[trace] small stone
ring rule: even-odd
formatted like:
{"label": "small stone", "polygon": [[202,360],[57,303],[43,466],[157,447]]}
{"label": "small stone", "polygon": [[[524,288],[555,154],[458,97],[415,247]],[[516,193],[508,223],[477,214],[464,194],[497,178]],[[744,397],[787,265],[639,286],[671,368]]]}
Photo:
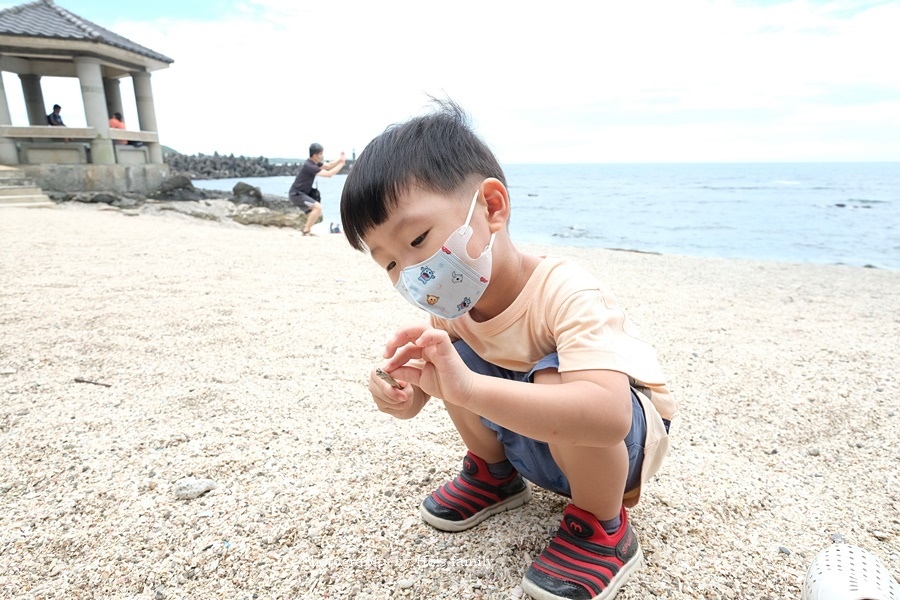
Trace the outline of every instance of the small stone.
{"label": "small stone", "polygon": [[407,578],[399,581],[397,586],[401,589],[409,589],[415,584],[415,580],[411,578]]}
{"label": "small stone", "polygon": [[200,511],[197,515],[198,517],[205,518],[212,517],[213,515],[213,511],[209,510],[203,510],[205,511]]}
{"label": "small stone", "polygon": [[833,543],[845,543],[846,541],[845,537],[840,533],[833,533],[835,534],[831,534],[830,538]]}
{"label": "small stone", "polygon": [[872,535],[877,539],[880,541],[885,541],[889,539],[891,535],[886,532],[878,530],[874,530],[876,531],[872,531]]}
{"label": "small stone", "polygon": [[524,595],[524,590],[518,585],[512,589],[511,592],[511,598],[512,598],[516,600],[521,599]]}
{"label": "small stone", "polygon": [[778,450],[776,449],[772,449],[769,453],[769,454],[774,455],[778,453]]}
{"label": "small stone", "polygon": [[888,410],[887,415],[889,417],[893,417],[896,415],[896,411],[892,410]]}
{"label": "small stone", "polygon": [[188,477],[177,481],[173,489],[176,498],[184,500],[194,499],[203,495],[217,487],[216,483],[209,479]]}
{"label": "small stone", "polygon": [[821,454],[820,453],[819,449],[815,448],[811,448],[807,452],[809,456],[818,456]]}
{"label": "small stone", "polygon": [[791,550],[786,547],[782,546],[779,546],[779,552],[786,555],[790,555],[791,554]]}
{"label": "small stone", "polygon": [[154,600],[165,600],[166,596],[166,595],[162,588],[157,588],[155,591],[154,596]]}
{"label": "small stone", "polygon": [[11,375],[16,373],[17,372],[15,369],[11,368],[3,368],[5,369],[0,369],[0,375]]}

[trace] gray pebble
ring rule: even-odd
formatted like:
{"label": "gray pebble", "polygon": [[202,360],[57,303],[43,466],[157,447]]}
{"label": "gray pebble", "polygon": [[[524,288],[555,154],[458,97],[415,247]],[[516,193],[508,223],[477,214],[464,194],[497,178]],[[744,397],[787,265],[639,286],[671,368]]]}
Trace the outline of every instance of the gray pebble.
{"label": "gray pebble", "polygon": [[784,546],[780,546],[779,548],[779,552],[786,555],[790,555],[791,554],[791,550]]}
{"label": "gray pebble", "polygon": [[177,481],[173,489],[176,498],[183,500],[195,499],[216,488],[217,484],[213,481],[209,479],[188,477]]}

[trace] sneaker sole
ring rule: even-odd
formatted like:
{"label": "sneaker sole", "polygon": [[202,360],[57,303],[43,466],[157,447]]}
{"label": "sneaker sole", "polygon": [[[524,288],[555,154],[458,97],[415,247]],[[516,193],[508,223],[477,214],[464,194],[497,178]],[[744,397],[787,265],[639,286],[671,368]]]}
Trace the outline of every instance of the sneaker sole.
{"label": "sneaker sole", "polygon": [[[642,550],[640,547],[637,552],[628,563],[624,564],[611,583],[611,585],[598,595],[593,597],[591,600],[611,600],[628,580],[633,572],[641,569],[644,565],[644,559]],[[566,600],[565,598],[551,593],[539,587],[526,578],[523,578],[521,585],[522,589],[531,597],[535,600]]]}
{"label": "sneaker sole", "polygon": [[425,521],[437,529],[449,532],[457,532],[470,529],[489,517],[496,514],[522,506],[530,500],[532,496],[530,487],[527,483],[523,491],[496,504],[486,508],[467,519],[459,521],[446,520],[436,516],[427,511],[423,503],[420,507],[420,514]]}

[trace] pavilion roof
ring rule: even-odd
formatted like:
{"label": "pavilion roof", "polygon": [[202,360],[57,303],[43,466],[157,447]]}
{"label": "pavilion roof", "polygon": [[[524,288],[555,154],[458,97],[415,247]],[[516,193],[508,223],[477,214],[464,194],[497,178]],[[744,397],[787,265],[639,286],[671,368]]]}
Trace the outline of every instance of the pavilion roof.
{"label": "pavilion roof", "polygon": [[171,64],[173,59],[149,49],[72,13],[56,4],[51,0],[38,0],[0,11],[0,35],[4,35],[65,40],[96,42],[125,50],[161,62]]}

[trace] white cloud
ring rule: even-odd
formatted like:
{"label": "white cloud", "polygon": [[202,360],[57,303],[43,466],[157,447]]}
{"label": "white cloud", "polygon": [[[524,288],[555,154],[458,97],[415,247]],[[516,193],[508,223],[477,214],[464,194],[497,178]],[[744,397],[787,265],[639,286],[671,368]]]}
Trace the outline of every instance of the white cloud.
{"label": "white cloud", "polygon": [[[358,151],[387,125],[423,111],[429,93],[454,97],[471,113],[477,127],[504,162],[742,160],[900,160],[900,71],[892,63],[900,53],[900,4],[792,1],[767,6],[717,0],[557,3],[463,1],[441,5],[403,0],[392,2],[297,3],[292,0],[246,0],[218,21],[201,23],[164,18],[151,23],[114,22],[103,25],[176,60],[170,68],[152,75],[162,142],[179,150],[275,156],[302,156],[311,140],[325,144],[327,153]],[[858,90],[851,104],[832,90]],[[876,88],[880,97],[865,96]]]}

